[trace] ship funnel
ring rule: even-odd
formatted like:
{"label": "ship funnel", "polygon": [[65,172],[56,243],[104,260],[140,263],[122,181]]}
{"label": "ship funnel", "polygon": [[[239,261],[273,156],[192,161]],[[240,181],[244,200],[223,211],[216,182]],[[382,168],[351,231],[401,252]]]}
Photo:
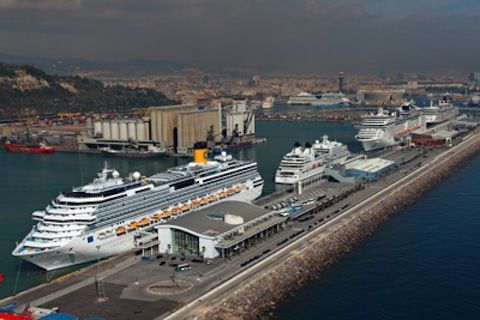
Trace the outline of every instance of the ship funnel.
{"label": "ship funnel", "polygon": [[203,163],[203,164],[207,163],[208,159],[207,154],[207,146],[206,142],[196,142],[194,146],[194,162],[197,163]]}
{"label": "ship funnel", "polygon": [[305,148],[310,148],[313,146],[308,142],[305,143]]}

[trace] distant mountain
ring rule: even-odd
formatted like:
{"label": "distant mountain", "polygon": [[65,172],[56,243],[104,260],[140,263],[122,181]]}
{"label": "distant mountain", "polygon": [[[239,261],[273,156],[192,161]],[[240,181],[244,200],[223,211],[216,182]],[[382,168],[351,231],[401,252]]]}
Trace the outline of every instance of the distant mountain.
{"label": "distant mountain", "polygon": [[63,112],[109,112],[116,111],[125,112],[134,108],[169,104],[173,102],[157,91],[152,89],[133,89],[121,86],[107,87],[100,81],[88,78],[76,76],[69,76],[51,75],[40,69],[29,65],[15,65],[0,63],[0,118],[6,118],[31,115],[36,115]]}
{"label": "distant mountain", "polygon": [[48,72],[58,74],[77,74],[83,72],[105,72],[117,75],[147,74],[176,71],[193,67],[190,64],[165,60],[150,60],[136,59],[121,61],[103,61],[89,60],[81,58],[53,59],[36,57],[29,57],[17,56],[0,52],[0,61],[11,64],[20,65],[28,64],[43,69]]}

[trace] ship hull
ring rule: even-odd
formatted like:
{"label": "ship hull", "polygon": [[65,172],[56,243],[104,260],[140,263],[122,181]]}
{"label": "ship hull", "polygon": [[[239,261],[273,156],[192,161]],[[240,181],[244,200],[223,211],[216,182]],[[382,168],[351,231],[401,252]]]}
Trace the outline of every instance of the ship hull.
{"label": "ship hull", "polygon": [[6,143],[5,145],[5,149],[10,151],[17,152],[21,152],[42,153],[52,153],[56,150],[52,147],[40,147],[42,146],[36,147],[24,145],[17,145]]}
{"label": "ship hull", "polygon": [[[100,240],[98,235],[109,229],[113,229],[113,225],[109,227],[103,228],[91,233],[78,236],[65,245],[57,249],[45,252],[21,255],[15,255],[48,271],[54,270],[95,261],[103,259],[130,251],[134,248],[134,238],[135,232],[131,232],[118,236],[114,234],[107,238]],[[243,191],[225,199],[217,201],[216,203],[227,200],[234,200],[250,202],[261,196],[263,188],[263,184]],[[88,237],[92,237],[92,242],[87,241]],[[204,207],[205,208],[213,204]]]}

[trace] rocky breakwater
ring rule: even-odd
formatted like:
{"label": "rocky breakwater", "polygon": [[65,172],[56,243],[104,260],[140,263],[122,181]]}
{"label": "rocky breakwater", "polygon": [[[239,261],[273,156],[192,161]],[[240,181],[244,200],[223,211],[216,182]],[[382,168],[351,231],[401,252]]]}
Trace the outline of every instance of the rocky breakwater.
{"label": "rocky breakwater", "polygon": [[312,279],[319,276],[320,272],[351,250],[351,248],[373,232],[380,225],[401,208],[410,204],[435,185],[453,173],[480,152],[480,133],[452,148],[444,154],[418,170],[411,179],[406,179],[397,185],[385,190],[359,209],[351,211],[340,217],[323,231],[313,234],[308,245],[281,263],[275,264],[267,270],[254,276],[240,288],[212,306],[201,316],[205,319],[260,319],[269,318],[277,303]]}

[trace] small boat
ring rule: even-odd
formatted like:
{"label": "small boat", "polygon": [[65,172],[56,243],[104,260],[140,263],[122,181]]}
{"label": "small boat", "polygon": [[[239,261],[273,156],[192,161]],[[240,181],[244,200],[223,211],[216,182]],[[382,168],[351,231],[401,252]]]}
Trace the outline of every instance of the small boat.
{"label": "small boat", "polygon": [[202,199],[201,197],[200,203],[201,205],[205,205],[209,203],[207,202],[209,202],[207,197],[203,197]]}
{"label": "small boat", "polygon": [[117,235],[121,235],[126,233],[126,230],[124,226],[121,226],[116,229],[116,233]]}
{"label": "small boat", "polygon": [[234,194],[235,193],[235,189],[232,187],[227,190],[227,195],[229,195],[229,196]]}
{"label": "small boat", "polygon": [[186,203],[184,204],[183,204],[181,208],[182,212],[186,212],[186,211],[190,210],[191,206],[187,203]]}
{"label": "small boat", "polygon": [[155,220],[160,220],[162,218],[162,214],[160,213],[156,213],[150,217]]}
{"label": "small boat", "polygon": [[200,200],[194,199],[196,200],[192,200],[192,207],[196,207],[200,205]]}
{"label": "small boat", "polygon": [[141,227],[148,225],[150,223],[150,219],[146,217],[143,218],[139,221],[138,226]]}
{"label": "small boat", "polygon": [[173,207],[172,212],[173,215],[179,214],[181,212],[181,208],[177,206],[175,207]]}
{"label": "small boat", "polygon": [[241,186],[240,185],[236,185],[234,188],[234,192],[237,193],[239,193],[241,190]]}
{"label": "small boat", "polygon": [[213,202],[218,200],[217,196],[215,194],[211,194],[208,198],[209,203],[210,202]]}
{"label": "small boat", "polygon": [[165,210],[164,212],[163,210],[162,217],[163,218],[169,218],[171,216],[172,212],[169,210]]}
{"label": "small boat", "polygon": [[219,197],[222,199],[226,197],[227,197],[227,192],[226,191],[222,191],[219,193]]}
{"label": "small boat", "polygon": [[131,222],[128,228],[128,231],[132,231],[136,229],[138,227],[138,223],[136,221],[132,221],[134,222]]}
{"label": "small boat", "polygon": [[112,156],[121,157],[147,158],[160,157],[166,155],[166,149],[160,147],[154,146],[148,146],[147,150],[143,150],[139,148],[124,148],[119,150],[107,147],[101,149],[102,153]]}

